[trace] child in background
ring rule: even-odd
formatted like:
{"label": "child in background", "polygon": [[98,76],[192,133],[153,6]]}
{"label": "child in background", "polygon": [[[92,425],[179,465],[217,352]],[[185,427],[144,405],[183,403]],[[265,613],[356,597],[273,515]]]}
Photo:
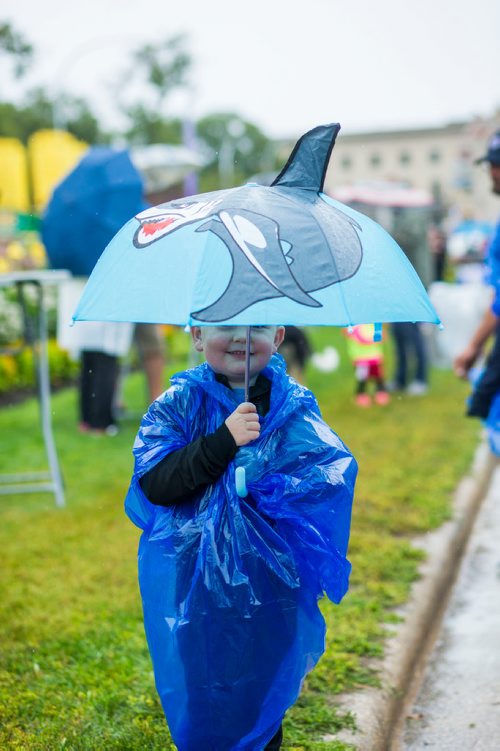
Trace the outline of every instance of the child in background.
{"label": "child in background", "polygon": [[[346,557],[357,463],[340,439],[322,420],[314,394],[287,376],[283,358],[275,352],[283,340],[284,327],[267,326],[251,328],[249,401],[244,401],[245,350],[246,328],[230,326],[191,327],[195,349],[205,354],[206,362],[174,377],[170,388],[153,403],[144,418],[134,446],[135,469],[126,502],[127,515],[143,530],[139,550],[139,576],[146,632],[158,690],[173,740],[180,751],[275,751],[281,747],[283,715],[299,696],[303,680],[324,651],[325,623],[317,604],[325,592],[332,601],[339,602],[347,590],[350,565]],[[239,498],[235,489],[235,468],[245,468],[248,496]]]}
{"label": "child in background", "polygon": [[372,381],[375,385],[374,402],[380,405],[386,405],[391,401],[384,382],[383,363],[383,348],[382,341],[374,341],[375,324],[361,324],[347,328],[344,332],[348,338],[348,352],[355,369],[356,386],[355,403],[361,407],[369,407],[372,402],[372,397],[366,390]]}

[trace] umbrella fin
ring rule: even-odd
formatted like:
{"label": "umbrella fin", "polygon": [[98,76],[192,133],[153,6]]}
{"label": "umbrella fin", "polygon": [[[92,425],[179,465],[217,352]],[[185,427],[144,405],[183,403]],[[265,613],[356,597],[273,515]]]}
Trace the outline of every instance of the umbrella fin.
{"label": "umbrella fin", "polygon": [[338,133],[340,129],[340,124],[336,123],[319,126],[305,133],[297,142],[285,166],[272,184],[273,187],[279,186],[313,190],[322,193],[325,176],[331,153]]}

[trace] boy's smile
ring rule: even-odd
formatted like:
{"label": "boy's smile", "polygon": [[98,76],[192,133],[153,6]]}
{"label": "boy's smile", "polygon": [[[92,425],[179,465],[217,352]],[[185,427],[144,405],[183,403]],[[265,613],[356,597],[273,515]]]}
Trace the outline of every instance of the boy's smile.
{"label": "boy's smile", "polygon": [[[231,386],[236,388],[243,387],[245,374],[246,348],[246,326],[192,326],[192,333],[193,341],[196,350],[205,354],[205,359],[215,372],[226,376]],[[251,327],[250,354],[250,384],[254,383],[257,376],[268,363],[272,355],[276,352],[284,337],[284,327],[269,326]]]}

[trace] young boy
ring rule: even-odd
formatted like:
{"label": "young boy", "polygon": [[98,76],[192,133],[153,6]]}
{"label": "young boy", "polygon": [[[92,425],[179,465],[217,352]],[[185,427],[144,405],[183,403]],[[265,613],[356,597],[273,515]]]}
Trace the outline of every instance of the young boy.
{"label": "young boy", "polygon": [[[174,743],[180,751],[270,751],[281,747],[283,715],[298,697],[303,679],[324,651],[325,625],[316,601],[325,593],[338,603],[347,590],[350,565],[346,558],[352,500],[357,466],[347,448],[321,419],[314,395],[287,376],[283,359],[275,354],[284,336],[284,327],[251,327],[249,403],[244,401],[246,327],[224,326],[192,327],[193,346],[205,355],[206,363],[173,377],[171,388],[152,404],[143,421],[134,446],[135,470],[125,507],[131,520],[144,530],[139,547],[139,574],[146,633],[154,667],[156,684]],[[245,467],[248,496],[240,499],[235,490],[235,466]]]}

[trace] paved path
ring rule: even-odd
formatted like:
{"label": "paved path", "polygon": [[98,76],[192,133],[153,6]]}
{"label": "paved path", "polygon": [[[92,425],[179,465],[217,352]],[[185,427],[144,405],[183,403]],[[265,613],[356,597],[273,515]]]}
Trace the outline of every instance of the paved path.
{"label": "paved path", "polygon": [[392,746],[409,751],[500,751],[500,468],[497,468],[475,523],[446,612],[434,650],[431,655],[418,696],[409,710],[402,738]]}

